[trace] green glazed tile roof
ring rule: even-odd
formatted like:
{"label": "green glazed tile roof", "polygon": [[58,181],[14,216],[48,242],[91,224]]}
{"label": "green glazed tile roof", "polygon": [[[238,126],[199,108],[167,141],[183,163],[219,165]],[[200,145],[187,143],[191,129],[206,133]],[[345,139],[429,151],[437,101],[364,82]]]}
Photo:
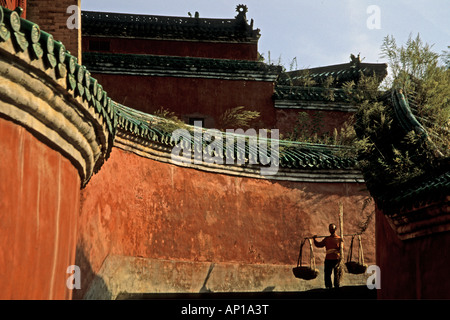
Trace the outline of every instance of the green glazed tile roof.
{"label": "green glazed tile roof", "polygon": [[286,86],[278,85],[275,87],[274,100],[290,100],[313,101],[331,101],[327,96],[328,89],[333,94],[333,102],[349,102],[350,100],[347,94],[341,89],[337,88],[333,88],[327,89],[322,87],[312,87],[290,86]]}
{"label": "green glazed tile roof", "polygon": [[80,97],[96,110],[100,118],[104,120],[110,133],[114,133],[115,129],[113,125],[115,115],[111,108],[111,100],[96,79],[92,77],[86,66],[78,64],[77,58],[71,55],[66,49],[63,43],[55,40],[51,34],[41,30],[38,25],[30,21],[21,18],[17,12],[0,6],[0,43],[5,41],[12,40],[17,52],[27,53],[32,61],[37,60],[43,61],[44,65],[48,72],[53,72],[56,79],[65,79],[69,92],[75,97]]}
{"label": "green glazed tile roof", "polygon": [[258,40],[260,36],[259,29],[254,30],[252,23],[248,24],[245,14],[246,11],[238,14],[234,19],[208,19],[196,17],[178,17],[132,14],[84,11],[82,13],[82,36],[124,37],[135,38],[191,40],[238,42],[253,42]]}
{"label": "green glazed tile roof", "polygon": [[[418,206],[444,198],[450,195],[450,158],[435,158],[433,164],[425,167],[427,171],[416,177],[397,185],[393,186],[378,185],[376,181],[366,181],[369,189],[373,190],[377,190],[374,195],[376,199],[378,207],[384,210],[386,214],[394,213],[398,210]],[[391,113],[394,119],[388,139],[377,144],[377,150],[384,150],[385,147],[391,148],[393,145],[397,147],[401,146],[407,133],[414,131],[425,140],[428,138],[428,132],[421,123],[424,119],[415,114],[415,109],[410,107],[415,105],[412,95],[406,95],[400,90],[393,89],[387,92],[381,99],[388,107],[387,112]],[[415,150],[419,154],[422,150]],[[375,158],[369,161],[374,161]]]}
{"label": "green glazed tile roof", "polygon": [[115,133],[116,114],[111,106],[111,100],[106,92],[84,65],[79,64],[77,58],[71,55],[66,49],[63,43],[55,40],[52,35],[40,29],[38,25],[20,17],[21,12],[20,8],[13,11],[0,6],[0,45],[5,51],[4,55],[15,55],[14,59],[23,60],[22,64],[27,64],[39,72],[35,74],[48,79],[67,93],[65,98],[75,98],[78,102],[82,102],[80,112],[84,112],[86,117],[92,120],[95,125],[96,130],[102,131],[107,134],[99,134],[98,139],[102,149],[102,155],[96,164],[96,169],[102,166],[100,162],[108,158],[112,147]]}
{"label": "green glazed tile roof", "polygon": [[[388,193],[383,195],[377,199],[378,206],[384,210],[385,214],[392,214],[396,213],[403,208],[411,209],[415,206],[441,200],[445,196],[450,195],[450,172],[448,171],[438,175],[431,175],[426,179],[413,183],[408,183],[402,186],[399,186],[399,192],[395,193]],[[446,168],[450,168],[449,163],[448,163]]]}
{"label": "green glazed tile roof", "polygon": [[[280,74],[276,84],[274,96],[274,100],[287,100],[303,102],[314,101],[326,102],[331,101],[339,103],[347,103],[351,101],[346,93],[341,87],[346,82],[352,81],[356,82],[360,79],[361,75],[370,76],[376,75],[380,82],[387,74],[387,64],[373,64],[357,62],[353,62],[323,67],[284,72]],[[330,76],[334,79],[329,88],[325,88],[324,83]],[[311,81],[312,85],[306,86],[304,85],[305,80]]]}
{"label": "green glazed tile roof", "polygon": [[[279,140],[279,165],[281,168],[296,169],[327,169],[334,170],[339,169],[343,170],[348,169],[354,169],[356,163],[354,159],[341,158],[338,154],[344,147],[286,141]],[[164,129],[165,125],[168,121],[130,108],[119,104],[113,103],[118,117],[118,128],[146,140],[161,143],[172,148],[179,142],[172,139],[171,131]],[[245,152],[247,160],[251,157],[257,157],[257,150],[249,150],[248,147],[245,151],[234,149],[232,153],[236,154],[240,151]],[[188,126],[184,126],[193,132],[194,127]],[[224,155],[227,151],[224,142]],[[194,140],[190,141],[194,146]],[[237,144],[233,147],[237,148]]]}
{"label": "green glazed tile roof", "polygon": [[315,68],[292,71],[286,72],[280,76],[279,85],[296,85],[299,81],[304,79],[307,77],[315,81],[316,85],[322,85],[330,76],[335,80],[335,86],[338,87],[344,83],[349,81],[356,80],[356,81],[360,78],[361,74],[368,76],[376,75],[379,79],[383,79],[387,74],[387,64],[361,63],[355,64],[351,63],[344,63],[346,64],[341,64]]}
{"label": "green glazed tile roof", "polygon": [[281,67],[269,65],[261,62],[241,60],[187,57],[165,56],[133,54],[111,54],[88,52],[83,53],[83,63],[93,72],[113,72],[137,74],[167,74],[172,73],[173,76],[181,76],[182,74],[204,76],[227,75],[232,78],[241,77],[248,77],[268,79],[274,81],[281,71]]}

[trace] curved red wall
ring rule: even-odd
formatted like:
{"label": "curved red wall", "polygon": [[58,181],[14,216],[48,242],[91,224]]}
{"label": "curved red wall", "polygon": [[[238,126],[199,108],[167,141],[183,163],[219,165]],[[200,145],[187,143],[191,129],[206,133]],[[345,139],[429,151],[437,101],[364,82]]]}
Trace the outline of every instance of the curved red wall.
{"label": "curved red wall", "polygon": [[[300,240],[305,236],[328,234],[328,224],[332,222],[338,224],[338,202],[343,200],[345,213],[345,233],[355,233],[362,219],[361,210],[366,194],[363,183],[305,183],[247,178],[206,172],[154,161],[114,147],[110,158],[82,192],[77,261],[82,270],[83,277],[82,290],[86,290],[108,255],[127,256],[166,260],[277,265],[293,265],[297,262]],[[363,237],[366,263],[375,263],[374,233],[373,222]],[[323,263],[324,252],[317,249],[317,264]],[[82,296],[82,291],[76,294]]]}
{"label": "curved red wall", "polygon": [[71,299],[72,291],[67,289],[66,282],[70,275],[66,273],[67,267],[74,264],[75,258],[77,217],[79,210],[80,177],[77,170],[66,158],[40,141],[24,128],[0,117],[0,251],[0,299]]}

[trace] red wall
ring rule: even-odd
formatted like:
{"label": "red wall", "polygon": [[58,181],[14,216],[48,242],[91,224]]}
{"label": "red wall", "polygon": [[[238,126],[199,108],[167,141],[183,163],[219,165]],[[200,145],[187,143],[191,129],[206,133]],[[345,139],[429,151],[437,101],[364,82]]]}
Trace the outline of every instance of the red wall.
{"label": "red wall", "polygon": [[0,117],[0,267],[0,299],[71,299],[72,293],[66,286],[66,280],[70,275],[66,273],[67,267],[74,264],[75,260],[77,218],[79,210],[80,179],[77,171],[73,165],[59,153],[45,145],[22,127]]}
{"label": "red wall", "polygon": [[[217,119],[228,109],[240,106],[244,106],[248,110],[259,111],[261,115],[260,120],[251,127],[270,129],[279,129],[281,134],[286,135],[293,131],[298,119],[298,112],[305,111],[312,116],[317,111],[297,109],[275,109],[273,100],[274,82],[191,78],[160,77],[99,74],[94,74],[112,99],[120,103],[147,113],[152,113],[161,107],[175,112],[182,120],[187,121],[184,116],[195,113],[211,117],[214,121],[206,123],[206,127],[217,127]],[[322,131],[333,133],[334,128],[341,128],[353,113],[337,111],[321,111],[323,116]]]}
{"label": "red wall", "polygon": [[272,82],[226,80],[196,78],[154,77],[98,74],[92,75],[100,82],[111,98],[117,102],[148,113],[163,107],[175,112],[180,116],[196,112],[210,116],[216,119],[227,109],[242,106],[249,110],[261,111],[261,120],[267,129],[272,129],[275,124],[275,112],[272,98],[274,87]]}
{"label": "red wall", "polygon": [[[361,210],[366,195],[363,185],[355,183],[310,183],[275,181],[239,177],[205,172],[150,160],[114,147],[110,158],[82,192],[77,262],[82,269],[83,278],[82,289],[74,294],[80,298],[108,255],[118,255],[158,259],[189,261],[260,264],[296,265],[301,237],[316,235],[327,235],[328,223],[338,223],[338,201],[343,200],[345,213],[345,233],[355,233],[363,217]],[[374,233],[374,222],[363,237],[363,242],[367,263],[375,263]],[[324,253],[320,249],[316,249],[317,263],[323,263]]]}
{"label": "red wall", "polygon": [[22,18],[26,19],[26,12],[27,4],[27,0],[2,0],[4,1],[0,1],[0,5],[1,5],[11,10],[14,10],[19,6],[24,10],[21,16]]}
{"label": "red wall", "polygon": [[172,56],[195,57],[240,60],[251,60],[256,61],[258,58],[257,44],[243,43],[232,43],[210,42],[163,40],[131,39],[125,38],[120,39],[99,37],[83,36],[82,41],[82,48],[83,52],[95,51],[90,48],[89,41],[96,41],[109,42],[110,49],[107,53],[138,54],[159,55]]}
{"label": "red wall", "polygon": [[448,232],[401,241],[389,224],[385,216],[379,211],[377,211],[376,222],[376,261],[381,270],[381,288],[378,292],[378,299],[450,299],[450,292],[449,288],[450,278],[449,267],[448,263],[450,260],[450,233]]}
{"label": "red wall", "polygon": [[298,124],[298,112],[305,112],[309,115],[310,119],[313,119],[315,114],[319,112],[322,114],[323,120],[320,125],[321,132],[333,134],[335,128],[339,130],[349,118],[353,115],[353,113],[338,111],[320,111],[300,109],[276,109],[276,123],[275,127],[279,129],[281,134],[288,134],[293,131]]}

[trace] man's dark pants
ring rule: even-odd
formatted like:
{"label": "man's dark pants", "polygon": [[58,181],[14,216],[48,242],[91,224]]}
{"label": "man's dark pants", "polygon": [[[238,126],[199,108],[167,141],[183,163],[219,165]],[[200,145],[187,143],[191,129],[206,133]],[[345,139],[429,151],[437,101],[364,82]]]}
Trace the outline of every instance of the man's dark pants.
{"label": "man's dark pants", "polygon": [[324,268],[325,268],[324,272],[325,276],[325,284],[326,288],[332,288],[333,286],[331,278],[331,275],[334,270],[334,284],[335,288],[339,288],[339,281],[337,269],[339,265],[339,261],[338,259],[334,260],[325,259],[325,264]]}

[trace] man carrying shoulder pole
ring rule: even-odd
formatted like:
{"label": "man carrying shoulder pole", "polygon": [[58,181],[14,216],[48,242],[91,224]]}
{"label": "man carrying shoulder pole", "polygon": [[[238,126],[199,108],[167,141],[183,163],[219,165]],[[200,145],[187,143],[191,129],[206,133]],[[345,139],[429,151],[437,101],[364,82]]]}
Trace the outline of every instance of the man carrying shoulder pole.
{"label": "man carrying shoulder pole", "polygon": [[335,224],[330,224],[329,227],[330,236],[325,237],[322,241],[318,242],[316,239],[318,235],[314,235],[313,238],[315,246],[320,248],[325,246],[326,250],[326,255],[325,259],[324,270],[325,284],[326,288],[331,289],[333,285],[331,278],[331,274],[334,273],[334,287],[339,288],[340,284],[339,273],[338,269],[339,267],[341,256],[341,244],[343,250],[343,239],[335,233],[337,228]]}

